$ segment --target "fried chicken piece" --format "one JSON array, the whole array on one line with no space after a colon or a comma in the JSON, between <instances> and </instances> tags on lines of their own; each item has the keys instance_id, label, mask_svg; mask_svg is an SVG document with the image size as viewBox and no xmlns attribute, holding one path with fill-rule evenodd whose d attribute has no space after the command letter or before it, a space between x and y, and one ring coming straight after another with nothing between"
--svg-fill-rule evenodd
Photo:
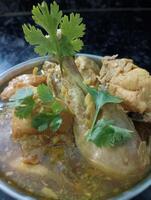
<instances>
[{"instance_id":1,"label":"fried chicken piece","mask_svg":"<svg viewBox=\"0 0 151 200\"><path fill-rule=\"evenodd\" d=\"M112 95L117 96L123 99L124 100L123 105L126 110L132 112L144 113L145 112L151 112L151 77L149 73L144 69L140 68L134 64L132 60L123 58L124 59L115 59L115 57L107 58L105 57L102 61L103 64L98 78L101 84L106 85L108 86L108 90Z\"/></svg>"},{"instance_id":2,"label":"fried chicken piece","mask_svg":"<svg viewBox=\"0 0 151 200\"><path fill-rule=\"evenodd\" d=\"M3 100L7 100L14 94L15 94L18 89L29 86L37 86L42 83L45 83L46 81L46 77L43 75L38 75L28 74L24 74L19 76L18 76L11 80L8 85L3 91L0 96L1 99Z\"/></svg>"},{"instance_id":3,"label":"fried chicken piece","mask_svg":"<svg viewBox=\"0 0 151 200\"><path fill-rule=\"evenodd\" d=\"M83 56L78 56L75 60L75 62L79 71L82 76L84 80L84 83L90 85L95 85L97 82L97 76L99 73L99 65L93 60L87 57Z\"/></svg>"},{"instance_id":4,"label":"fried chicken piece","mask_svg":"<svg viewBox=\"0 0 151 200\"><path fill-rule=\"evenodd\" d=\"M31 126L31 120L30 118L26 119L21 119L15 116L14 112L13 114L12 121L12 135L14 139L17 139L24 136L25 135L33 135L38 134L38 131Z\"/></svg>"},{"instance_id":5,"label":"fried chicken piece","mask_svg":"<svg viewBox=\"0 0 151 200\"><path fill-rule=\"evenodd\" d=\"M52 143L54 144L56 141L56 139L59 144L62 143L70 143L73 138L72 133L73 115L71 114L67 108L61 113L61 115L63 122L59 129L55 134L51 132L52 131L48 129L42 132L37 132L39 131L32 127L32 121L30 117L23 119L18 118L15 114L15 111L13 111L12 116L12 136L15 141L19 144L20 144L22 150L23 162L30 164L37 164L41 161L41 156L42 148ZM1 94L1 98L2 100L6 100L16 93L17 90L21 88L31 88L35 89L34 85L35 86L37 86L42 83L46 83L46 76L42 75L29 74L25 74L17 77L11 80L8 85ZM49 64L51 63L47 63L45 64Z\"/></svg>"},{"instance_id":6,"label":"fried chicken piece","mask_svg":"<svg viewBox=\"0 0 151 200\"><path fill-rule=\"evenodd\" d=\"M59 95L61 92L61 84L60 86L61 82L61 73L59 64L53 63L55 62L45 61L43 65L43 69L45 74L46 74L47 78L47 84L51 89L55 95L56 96L60 97L59 96Z\"/></svg>"},{"instance_id":7,"label":"fried chicken piece","mask_svg":"<svg viewBox=\"0 0 151 200\"><path fill-rule=\"evenodd\" d=\"M15 141L19 144L20 144L22 151L23 162L27 164L37 165L42 159L45 150L48 145L55 145L55 141L58 144L71 144L73 139L72 131L73 121L73 116L70 112L65 111L61 113L61 114L63 121L63 122L59 129L55 134L48 129L42 132L40 132L32 127L31 118L24 119L20 119L14 115L13 114L12 121L12 136Z\"/></svg>"}]
</instances>

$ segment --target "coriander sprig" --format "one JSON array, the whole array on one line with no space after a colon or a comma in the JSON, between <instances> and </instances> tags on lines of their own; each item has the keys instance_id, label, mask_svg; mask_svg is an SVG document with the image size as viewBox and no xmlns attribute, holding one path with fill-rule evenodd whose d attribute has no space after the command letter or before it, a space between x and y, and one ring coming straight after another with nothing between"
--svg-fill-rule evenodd
<instances>
[{"instance_id":1,"label":"coriander sprig","mask_svg":"<svg viewBox=\"0 0 151 200\"><path fill-rule=\"evenodd\" d=\"M43 3L33 7L32 13L32 17L36 24L40 26L47 34L48 35L44 35L41 29L34 26L28 25L30 24L25 25L24 23L23 28L23 33L24 31L26 41L35 46L35 52L42 56L48 55L52 55L56 57L60 63L61 64L62 62L62 58L66 56L74 56L76 52L79 52L83 46L83 42L80 37L83 37L85 29L85 25L82 23L82 19L79 14L75 14L71 13L69 17L65 15L63 17L62 11L59 11L59 6L54 1L51 5L50 3L50 9L47 4L48 3L43 2ZM57 31L59 28L61 32L61 36L57 37ZM60 64L61 70L62 72L62 64L61 66Z\"/></svg>"},{"instance_id":2,"label":"coriander sprig","mask_svg":"<svg viewBox=\"0 0 151 200\"><path fill-rule=\"evenodd\" d=\"M95 104L96 110L92 125L91 130L92 130L95 124L99 113L101 108L106 104L109 103L113 103L117 104L122 102L122 100L120 98L110 95L107 91L103 90L99 90L101 91L94 89L96 88L87 87L87 89L89 93L92 97L93 100Z\"/></svg>"},{"instance_id":3,"label":"coriander sprig","mask_svg":"<svg viewBox=\"0 0 151 200\"><path fill-rule=\"evenodd\" d=\"M97 145L95 146L102 147L115 147L115 146L124 144L127 141L132 138L132 133L134 132L127 129L118 127L115 124L114 126L114 121L109 120L105 119L100 119L102 120L98 120L96 124L94 126L91 133L90 131L87 136L88 141L90 141Z\"/></svg>"},{"instance_id":4,"label":"coriander sprig","mask_svg":"<svg viewBox=\"0 0 151 200\"><path fill-rule=\"evenodd\" d=\"M104 105L110 103L114 104L118 104L122 102L122 99L119 98L115 96L110 95L105 89L99 90L101 91L94 89L96 88L87 87L87 89L93 100L95 104L96 109L95 113L91 127L86 136L87 140L92 142L96 144L99 147L104 147L102 146L109 147L114 147L118 145L120 145L124 143L132 137L132 133L133 131L123 128L117 127L114 123L114 118L113 121L102 118L102 119L97 121L97 116L98 118L99 113Z\"/></svg>"},{"instance_id":5,"label":"coriander sprig","mask_svg":"<svg viewBox=\"0 0 151 200\"><path fill-rule=\"evenodd\" d=\"M20 100L20 104L16 107L15 108L15 114L18 118L22 119L27 118L30 116L31 116L32 112L35 107L35 102L33 98L33 96L28 96L26 97L22 100Z\"/></svg>"},{"instance_id":6,"label":"coriander sprig","mask_svg":"<svg viewBox=\"0 0 151 200\"><path fill-rule=\"evenodd\" d=\"M56 132L60 127L62 123L61 112L65 110L65 107L58 100L54 98L52 93L48 87L44 84L40 84L36 89L28 88L23 88L18 90L15 95L13 95L10 99L11 103L15 102L15 114L18 118L23 119L30 117L32 121L32 127L36 129L40 132L50 129L51 131Z\"/></svg>"},{"instance_id":7,"label":"coriander sprig","mask_svg":"<svg viewBox=\"0 0 151 200\"><path fill-rule=\"evenodd\" d=\"M48 103L52 101L53 99L53 95L49 88L44 84L42 84L38 86L37 89L37 93L39 97L40 100L44 103Z\"/></svg>"},{"instance_id":8,"label":"coriander sprig","mask_svg":"<svg viewBox=\"0 0 151 200\"><path fill-rule=\"evenodd\" d=\"M60 115L58 114L54 114L47 112L43 113L45 112L41 113L39 113L33 116L32 121L32 127L36 129L40 132L42 132L48 129L50 129L54 132L56 132L60 127L62 123L62 119Z\"/></svg>"}]
</instances>

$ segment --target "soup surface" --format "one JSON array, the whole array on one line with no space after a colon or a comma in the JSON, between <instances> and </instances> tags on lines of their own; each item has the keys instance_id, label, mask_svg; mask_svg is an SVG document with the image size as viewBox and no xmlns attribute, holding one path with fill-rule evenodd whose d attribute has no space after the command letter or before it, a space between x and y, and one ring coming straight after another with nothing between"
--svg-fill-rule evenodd
<instances>
[{"instance_id":1,"label":"soup surface","mask_svg":"<svg viewBox=\"0 0 151 200\"><path fill-rule=\"evenodd\" d=\"M45 148L39 145L38 149L42 154L41 164L34 165L24 164L22 161L21 151L19 145L12 140L11 133L11 110L7 110L0 114L0 168L1 176L7 180L9 184L13 184L13 186L24 191L30 195L34 196L38 199L49 199L72 200L93 200L103 200L115 195L119 193L129 187L131 185L129 183L125 183L118 181L106 176L98 170L92 167L80 154L74 143L70 146L62 144L63 145L52 145L54 146L46 145Z\"/></svg>"}]
</instances>

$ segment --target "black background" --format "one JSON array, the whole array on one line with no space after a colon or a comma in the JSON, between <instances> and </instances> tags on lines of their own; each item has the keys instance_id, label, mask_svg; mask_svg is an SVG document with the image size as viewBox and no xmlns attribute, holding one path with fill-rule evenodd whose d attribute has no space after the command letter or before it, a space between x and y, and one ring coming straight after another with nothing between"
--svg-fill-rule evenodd
<instances>
[{"instance_id":1,"label":"black background","mask_svg":"<svg viewBox=\"0 0 151 200\"><path fill-rule=\"evenodd\" d=\"M84 39L85 46L82 52L100 55L110 55L117 54L121 57L125 57L134 59L135 63L147 69L151 72L151 0L76 0L58 0L60 7L66 13L71 11L80 13L84 19L87 29ZM32 22L30 12L34 4L43 1L33 0L0 0L0 73L13 66L14 65L26 60L37 56L34 52L32 47L27 44L24 39L21 27L23 23ZM132 200L151 200L151 188L150 188ZM0 200L12 200L12 199L0 191ZM53 2L48 0L47 0L47 2Z\"/></svg>"}]
</instances>

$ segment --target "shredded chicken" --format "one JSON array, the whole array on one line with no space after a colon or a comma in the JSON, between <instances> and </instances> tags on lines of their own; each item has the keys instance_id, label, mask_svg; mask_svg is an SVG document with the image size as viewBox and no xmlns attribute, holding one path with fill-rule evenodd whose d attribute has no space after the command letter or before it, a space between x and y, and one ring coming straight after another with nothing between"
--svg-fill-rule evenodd
<instances>
[{"instance_id":1,"label":"shredded chicken","mask_svg":"<svg viewBox=\"0 0 151 200\"><path fill-rule=\"evenodd\" d=\"M96 85L97 81L97 76L99 73L99 66L96 62L89 58L84 56L78 56L75 60L75 62L79 71L81 74L84 80L84 83L90 85Z\"/></svg>"},{"instance_id":2,"label":"shredded chicken","mask_svg":"<svg viewBox=\"0 0 151 200\"><path fill-rule=\"evenodd\" d=\"M46 73L47 79L47 84L52 90L55 94L56 96L60 96L59 95L61 91L59 88L61 88L60 81L61 77L60 66L57 64L53 62L47 61L45 61L43 67L45 75Z\"/></svg>"},{"instance_id":3,"label":"shredded chicken","mask_svg":"<svg viewBox=\"0 0 151 200\"><path fill-rule=\"evenodd\" d=\"M111 58L107 57L102 60L103 65L102 66L99 77L98 77L100 84L104 84L108 86L109 92L113 95L118 96L122 98L124 102L123 103L124 108L129 111L134 112L144 113L145 112L151 112L151 77L149 73L144 69L140 68L134 64L132 60L128 59L115 59L115 57L111 57Z\"/></svg>"}]
</instances>

